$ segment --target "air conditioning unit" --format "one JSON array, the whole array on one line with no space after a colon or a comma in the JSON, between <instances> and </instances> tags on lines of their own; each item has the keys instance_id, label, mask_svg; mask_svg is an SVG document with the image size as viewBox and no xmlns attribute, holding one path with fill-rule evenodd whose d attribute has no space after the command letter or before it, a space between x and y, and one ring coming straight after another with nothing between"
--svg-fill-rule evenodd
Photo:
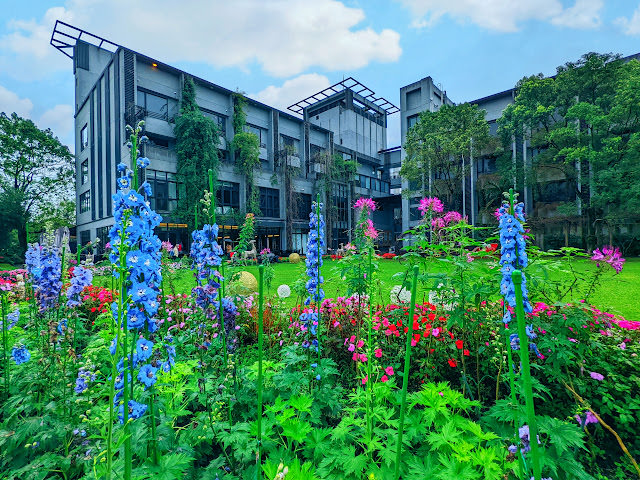
<instances>
[{"instance_id":1,"label":"air conditioning unit","mask_svg":"<svg viewBox=\"0 0 640 480\"><path fill-rule=\"evenodd\" d=\"M326 173L326 165L321 163L314 163L313 166L313 170L314 172L323 174Z\"/></svg>"},{"instance_id":2,"label":"air conditioning unit","mask_svg":"<svg viewBox=\"0 0 640 480\"><path fill-rule=\"evenodd\" d=\"M287 165L292 167L299 168L300 168L301 165L300 158L296 156L291 155L287 157Z\"/></svg>"}]
</instances>

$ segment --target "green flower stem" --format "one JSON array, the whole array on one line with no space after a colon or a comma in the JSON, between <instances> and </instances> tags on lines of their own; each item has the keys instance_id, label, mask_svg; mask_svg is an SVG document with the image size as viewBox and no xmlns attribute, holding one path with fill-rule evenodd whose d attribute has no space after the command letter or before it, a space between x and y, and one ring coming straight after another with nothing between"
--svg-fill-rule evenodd
<instances>
[{"instance_id":1,"label":"green flower stem","mask_svg":"<svg viewBox=\"0 0 640 480\"><path fill-rule=\"evenodd\" d=\"M416 264L413 268L413 274L411 292L411 300L408 319L408 327L403 375L403 381L401 398L400 413L398 429L398 434L396 448L396 455L394 479L399 480L400 476L400 464L402 453L402 442L406 405L406 401L410 366L411 348L411 341L413 337L413 319L415 308L419 268Z\"/></svg>"},{"instance_id":2,"label":"green flower stem","mask_svg":"<svg viewBox=\"0 0 640 480\"><path fill-rule=\"evenodd\" d=\"M369 297L368 306L369 307L367 341L368 342L367 349L367 368L366 397L366 413L367 435L368 442L367 449L371 446L373 426L373 422L371 409L372 369L373 358L372 325L373 320L372 315L372 309L373 287L372 276L373 270L372 265L373 247L369 245L368 252L368 273L367 284Z\"/></svg>"},{"instance_id":3,"label":"green flower stem","mask_svg":"<svg viewBox=\"0 0 640 480\"><path fill-rule=\"evenodd\" d=\"M151 425L152 443L152 461L154 465L157 465L159 460L158 454L157 441L156 425L155 402L155 390L152 384L151 389L149 402L150 416Z\"/></svg>"},{"instance_id":4,"label":"green flower stem","mask_svg":"<svg viewBox=\"0 0 640 480\"><path fill-rule=\"evenodd\" d=\"M320 246L320 192L317 195L316 207L317 239L318 239L317 244L318 266L317 271L317 291L316 289L317 298L316 307L317 305L318 323L316 333L316 337L318 344L317 351L319 360L321 356L321 344L320 340L321 326L321 304L322 302L319 296L321 271L322 253Z\"/></svg>"},{"instance_id":5,"label":"green flower stem","mask_svg":"<svg viewBox=\"0 0 640 480\"><path fill-rule=\"evenodd\" d=\"M512 279L515 287L516 301L516 313L518 328L518 334L520 342L520 357L522 365L521 375L523 382L529 432L531 451L531 462L533 466L534 480L541 480L541 468L538 449L537 432L537 427L535 415L529 357L529 342L526 332L526 325L522 292L522 272L516 269L512 274Z\"/></svg>"},{"instance_id":6,"label":"green flower stem","mask_svg":"<svg viewBox=\"0 0 640 480\"><path fill-rule=\"evenodd\" d=\"M510 387L511 400L515 410L514 420L514 424L516 443L517 445L519 438L519 404L517 397L515 383L515 376L513 360L510 342L509 339L509 330L505 328L505 339L506 343L507 357ZM518 459L519 469L520 474L519 477L522 480L525 478L525 468L524 459L518 448L516 455Z\"/></svg>"},{"instance_id":7,"label":"green flower stem","mask_svg":"<svg viewBox=\"0 0 640 480\"><path fill-rule=\"evenodd\" d=\"M9 372L8 343L7 321L8 309L7 304L6 295L3 291L1 299L2 319L2 330L3 352L3 371L5 387L6 398L9 398L9 390L10 386L9 381Z\"/></svg>"},{"instance_id":8,"label":"green flower stem","mask_svg":"<svg viewBox=\"0 0 640 480\"><path fill-rule=\"evenodd\" d=\"M262 480L262 467L261 463L262 443L262 416L263 406L262 402L263 374L262 368L263 358L263 316L264 310L263 299L264 301L263 293L264 265L258 265L259 275L258 287L259 291L258 310L258 368L257 391L257 454L256 458L257 468L257 479Z\"/></svg>"}]
</instances>

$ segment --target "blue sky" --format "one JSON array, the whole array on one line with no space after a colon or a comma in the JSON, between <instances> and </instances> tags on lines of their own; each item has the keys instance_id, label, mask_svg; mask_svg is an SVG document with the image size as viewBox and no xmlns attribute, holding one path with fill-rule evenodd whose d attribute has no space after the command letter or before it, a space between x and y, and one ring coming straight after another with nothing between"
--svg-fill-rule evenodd
<instances>
[{"instance_id":1,"label":"blue sky","mask_svg":"<svg viewBox=\"0 0 640 480\"><path fill-rule=\"evenodd\" d=\"M73 80L71 60L48 44L54 22L57 18L231 89L237 88L268 104L283 108L350 75L393 103L399 104L399 88L429 75L457 102L468 101L510 88L523 76L539 73L554 74L556 67L589 51L612 52L629 55L640 51L640 0L253 0L187 0L180 2L172 0L33 0L25 1L5 0L0 18L0 111L15 112L33 119L41 128L51 128L66 144L73 145ZM399 115L390 117L389 145L399 144Z\"/></svg>"}]
</instances>

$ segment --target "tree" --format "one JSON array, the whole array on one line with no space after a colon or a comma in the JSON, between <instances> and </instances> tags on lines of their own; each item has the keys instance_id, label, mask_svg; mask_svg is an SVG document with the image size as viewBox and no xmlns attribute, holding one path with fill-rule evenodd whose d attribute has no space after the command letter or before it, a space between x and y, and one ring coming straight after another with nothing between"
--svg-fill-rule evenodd
<instances>
[{"instance_id":1,"label":"tree","mask_svg":"<svg viewBox=\"0 0 640 480\"><path fill-rule=\"evenodd\" d=\"M29 217L38 214L42 215L54 202L70 201L74 196L75 177L73 156L67 146L63 145L50 129L40 130L30 119L23 119L14 113L9 116L3 112L0 116L0 192L3 196L4 201L15 206L18 198L23 211L16 217L16 227L21 250L26 251L26 222Z\"/></svg>"},{"instance_id":2,"label":"tree","mask_svg":"<svg viewBox=\"0 0 640 480\"><path fill-rule=\"evenodd\" d=\"M467 103L453 106L444 105L436 112L426 111L421 113L417 123L408 131L405 146L407 157L403 163L400 173L402 177L409 181L409 194L435 195L446 200L449 208L458 209L462 206L462 179L468 175L471 155L477 158L490 143L488 124L484 118L484 111L473 105Z\"/></svg>"},{"instance_id":3,"label":"tree","mask_svg":"<svg viewBox=\"0 0 640 480\"><path fill-rule=\"evenodd\" d=\"M176 119L174 130L176 138L176 150L178 162L177 171L180 180L183 185L179 198L176 216L192 224L196 223L194 209L199 206L199 201L205 189L208 189L208 170L212 169L214 173L214 191L217 181L219 166L219 155L218 151L220 132L217 124L211 119L203 115L196 102L195 85L192 78L187 77L183 88L180 114Z\"/></svg>"},{"instance_id":4,"label":"tree","mask_svg":"<svg viewBox=\"0 0 640 480\"><path fill-rule=\"evenodd\" d=\"M638 133L640 126L640 64L634 60L624 64L618 55L587 53L576 62L570 62L558 68L556 77L546 79L541 75L525 78L517 84L515 103L507 107L499 121L499 131L505 146L515 138L527 138L538 153L526 167L516 161L519 170L504 173L517 177L519 183L531 187L536 192L544 188L552 178L567 181L575 194L575 202L569 200L557 207L558 216L551 218L533 215L532 222L541 224L559 220L576 222L582 226L583 236L582 246L592 248L596 240L596 226L604 224L612 225L637 220L640 195L636 184L639 176L637 157Z\"/></svg>"}]
</instances>

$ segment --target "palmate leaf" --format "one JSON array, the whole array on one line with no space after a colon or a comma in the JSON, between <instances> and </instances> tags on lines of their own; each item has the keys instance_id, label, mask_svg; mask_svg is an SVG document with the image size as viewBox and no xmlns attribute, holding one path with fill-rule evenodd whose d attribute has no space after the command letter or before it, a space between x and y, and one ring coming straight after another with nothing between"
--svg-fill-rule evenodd
<instances>
[{"instance_id":1,"label":"palmate leaf","mask_svg":"<svg viewBox=\"0 0 640 480\"><path fill-rule=\"evenodd\" d=\"M504 459L499 458L495 449L491 448L478 448L470 453L470 458L472 463L482 468L484 475L484 480L499 480L503 478L503 471L501 467L501 463Z\"/></svg>"},{"instance_id":2,"label":"palmate leaf","mask_svg":"<svg viewBox=\"0 0 640 480\"><path fill-rule=\"evenodd\" d=\"M461 462L454 458L453 456L439 455L438 459L439 459L440 466L437 470L435 477L442 480L449 480L453 479L460 480L472 480L481 479L482 475L474 469L470 463L466 462Z\"/></svg>"},{"instance_id":3,"label":"palmate leaf","mask_svg":"<svg viewBox=\"0 0 640 480\"><path fill-rule=\"evenodd\" d=\"M428 454L424 456L409 456L409 458L404 458L403 461L404 468L401 466L401 471L408 471L408 473L402 477L408 480L430 480L434 478L440 467L440 465L435 459L435 455Z\"/></svg>"},{"instance_id":4,"label":"palmate leaf","mask_svg":"<svg viewBox=\"0 0 640 480\"><path fill-rule=\"evenodd\" d=\"M584 443L583 433L576 424L570 423L551 417L546 416L542 416L537 419L539 432L543 432L549 435L551 442L555 449L558 455L560 455L569 449L575 447L586 450Z\"/></svg>"},{"instance_id":5,"label":"palmate leaf","mask_svg":"<svg viewBox=\"0 0 640 480\"><path fill-rule=\"evenodd\" d=\"M283 435L299 443L302 443L312 429L309 423L295 419L290 419L282 423Z\"/></svg>"},{"instance_id":6,"label":"palmate leaf","mask_svg":"<svg viewBox=\"0 0 640 480\"><path fill-rule=\"evenodd\" d=\"M301 412L305 412L309 413L311 411L312 399L305 395L297 395L290 397L289 402L290 406Z\"/></svg>"}]
</instances>

